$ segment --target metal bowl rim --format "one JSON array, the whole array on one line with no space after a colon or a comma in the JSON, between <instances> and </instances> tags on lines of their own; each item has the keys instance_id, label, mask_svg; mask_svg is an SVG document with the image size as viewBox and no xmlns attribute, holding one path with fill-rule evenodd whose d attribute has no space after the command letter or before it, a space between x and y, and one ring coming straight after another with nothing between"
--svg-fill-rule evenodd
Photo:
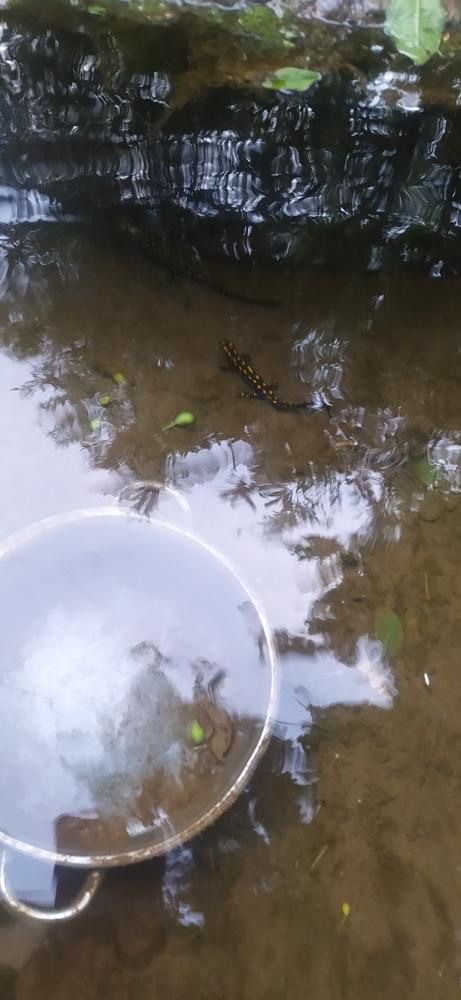
<instances>
[{"instance_id":1,"label":"metal bowl rim","mask_svg":"<svg viewBox=\"0 0 461 1000\"><path fill-rule=\"evenodd\" d=\"M248 586L232 563L213 546L190 531L162 519L114 506L98 506L100 507L81 508L51 516L22 528L0 541L0 559L4 558L46 532L56 527L96 517L120 517L145 523L174 533L192 541L211 555L236 579L255 609L263 631L266 643L271 674L270 694L263 726L258 742L239 774L225 794L209 809L182 832L173 834L160 843L148 845L117 853L76 855L57 852L22 841L0 829L0 844L36 859L61 865L83 868L105 868L123 866L140 862L162 855L195 837L210 825L230 807L242 791L267 747L272 731L272 723L278 702L279 688L279 667L276 647L270 626L260 602Z\"/></svg>"}]
</instances>

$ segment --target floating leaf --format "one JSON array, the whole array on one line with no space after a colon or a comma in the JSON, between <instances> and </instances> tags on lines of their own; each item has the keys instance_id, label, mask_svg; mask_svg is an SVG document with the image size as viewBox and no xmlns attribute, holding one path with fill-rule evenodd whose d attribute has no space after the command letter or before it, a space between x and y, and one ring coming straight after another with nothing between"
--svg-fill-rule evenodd
<instances>
[{"instance_id":1,"label":"floating leaf","mask_svg":"<svg viewBox=\"0 0 461 1000\"><path fill-rule=\"evenodd\" d=\"M351 910L351 908L349 903L345 901L345 902L342 903L341 910L342 914L345 920L350 914Z\"/></svg>"},{"instance_id":2,"label":"floating leaf","mask_svg":"<svg viewBox=\"0 0 461 1000\"><path fill-rule=\"evenodd\" d=\"M99 398L99 402L101 406L106 407L110 405L113 401L112 397L109 395L101 395Z\"/></svg>"},{"instance_id":3,"label":"floating leaf","mask_svg":"<svg viewBox=\"0 0 461 1000\"><path fill-rule=\"evenodd\" d=\"M119 372L112 375L113 381L118 385L122 384L127 381L126 380L125 376L121 373Z\"/></svg>"},{"instance_id":4,"label":"floating leaf","mask_svg":"<svg viewBox=\"0 0 461 1000\"><path fill-rule=\"evenodd\" d=\"M375 629L377 637L381 642L387 653L392 656L397 655L401 648L403 643L404 636L402 624L398 615L392 609L382 609L377 613L375 623Z\"/></svg>"},{"instance_id":5,"label":"floating leaf","mask_svg":"<svg viewBox=\"0 0 461 1000\"><path fill-rule=\"evenodd\" d=\"M98 417L90 419L90 429L93 431L99 430L101 427L101 419Z\"/></svg>"},{"instance_id":6,"label":"floating leaf","mask_svg":"<svg viewBox=\"0 0 461 1000\"><path fill-rule=\"evenodd\" d=\"M439 48L444 22L444 13L441 0L389 0L386 15L386 30L400 52L410 57L417 66L426 62Z\"/></svg>"},{"instance_id":7,"label":"floating leaf","mask_svg":"<svg viewBox=\"0 0 461 1000\"><path fill-rule=\"evenodd\" d=\"M184 427L192 425L195 421L195 416L190 412L186 411L182 411L170 422L162 428L162 432L168 430L174 427Z\"/></svg>"},{"instance_id":8,"label":"floating leaf","mask_svg":"<svg viewBox=\"0 0 461 1000\"><path fill-rule=\"evenodd\" d=\"M97 15L103 15L106 13L106 9L102 5L96 4L90 4L87 9L90 14Z\"/></svg>"},{"instance_id":9,"label":"floating leaf","mask_svg":"<svg viewBox=\"0 0 461 1000\"><path fill-rule=\"evenodd\" d=\"M199 745L203 743L205 738L205 733L203 728L198 721L199 720L194 719L190 726L190 734L192 741L195 745Z\"/></svg>"},{"instance_id":10,"label":"floating leaf","mask_svg":"<svg viewBox=\"0 0 461 1000\"><path fill-rule=\"evenodd\" d=\"M263 82L263 87L269 89L305 92L321 77L319 73L313 70L296 68L297 67L282 67L275 72L271 77L266 78Z\"/></svg>"}]
</instances>

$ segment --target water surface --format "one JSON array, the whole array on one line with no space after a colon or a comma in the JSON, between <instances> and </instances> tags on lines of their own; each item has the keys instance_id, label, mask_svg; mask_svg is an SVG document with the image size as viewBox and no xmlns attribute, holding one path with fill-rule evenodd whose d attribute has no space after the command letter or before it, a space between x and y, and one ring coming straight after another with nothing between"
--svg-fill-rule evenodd
<instances>
[{"instance_id":1,"label":"water surface","mask_svg":"<svg viewBox=\"0 0 461 1000\"><path fill-rule=\"evenodd\" d=\"M1 305L1 529L3 537L36 519L84 505L115 503L123 486L155 479L174 485L190 503L189 515L166 493L157 501L149 486L125 489L123 502L134 509L150 509L194 530L225 552L263 601L280 647L283 693L271 745L245 792L229 812L199 839L151 864L110 874L88 913L66 927L41 929L3 917L0 942L4 995L17 998L129 996L216 997L345 996L456 996L459 986L458 826L461 807L459 780L459 565L461 550L459 377L460 373L459 290L456 281L341 274L296 278L280 308L268 309L239 303L153 267L150 261L98 245L91 231L63 236L58 248L67 268L30 264L21 288L5 266ZM311 413L279 413L261 401L241 399L239 377L221 370L220 338L231 337L269 381L278 377L285 398L327 398L332 408ZM56 899L52 873L31 862L17 861L11 876L19 894L40 904ZM391 656L376 636L376 615L389 608L399 616L403 631L402 647ZM182 408L195 413L195 425L161 434L161 428ZM68 900L79 878L60 873L57 900ZM41 247L56 248L55 231L41 232ZM101 394L114 396L111 406L100 407ZM110 373L126 376L118 388Z\"/></svg>"},{"instance_id":2,"label":"water surface","mask_svg":"<svg viewBox=\"0 0 461 1000\"><path fill-rule=\"evenodd\" d=\"M373 53L361 55L361 69L330 76L304 97L207 90L176 36L160 33L155 44L129 48L109 32L61 31L4 23L0 51L0 542L36 520L82 507L117 506L164 518L218 548L264 605L281 656L281 696L271 742L250 782L232 808L201 836L154 862L111 872L85 915L66 925L43 928L0 913L0 996L6 1000L100 1000L104 997L241 1000L413 998L452 1000L461 986L459 870L460 780L461 355L459 265L459 83L446 101L424 104L418 73L373 70ZM40 905L63 905L76 893L82 875L17 857L11 862L10 881L21 898ZM313 412L279 412L263 401L242 398L239 376L223 369L220 339L230 338L284 399L315 401ZM34 608L38 654L32 664L69 717L56 650L45 656L42 578ZM222 637L225 608L218 590L206 611ZM165 565L165 583L185 585L180 559ZM193 426L161 431L183 409L196 415ZM19 618L33 592L32 577L16 599ZM13 619L10 593L5 594L3 640ZM104 676L110 677L111 636L105 635ZM97 619L93 578L86 594ZM118 675L110 696L115 700L124 679ZM281 300L274 308L255 304L268 298ZM67 631L67 651L79 642ZM196 621L182 639L192 642Z\"/></svg>"}]
</instances>

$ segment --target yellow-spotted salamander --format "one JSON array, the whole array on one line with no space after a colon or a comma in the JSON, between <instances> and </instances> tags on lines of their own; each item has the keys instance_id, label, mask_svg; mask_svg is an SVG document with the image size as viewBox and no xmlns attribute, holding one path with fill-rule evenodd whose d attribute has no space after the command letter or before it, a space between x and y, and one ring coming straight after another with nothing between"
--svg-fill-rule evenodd
<instances>
[{"instance_id":1,"label":"yellow-spotted salamander","mask_svg":"<svg viewBox=\"0 0 461 1000\"><path fill-rule=\"evenodd\" d=\"M310 410L314 408L314 404L310 401L290 402L280 399L275 392L276 384L270 384L265 381L252 366L247 356L241 354L231 340L221 340L221 348L231 368L236 371L253 391L240 394L245 398L257 398L265 400L278 410Z\"/></svg>"}]
</instances>

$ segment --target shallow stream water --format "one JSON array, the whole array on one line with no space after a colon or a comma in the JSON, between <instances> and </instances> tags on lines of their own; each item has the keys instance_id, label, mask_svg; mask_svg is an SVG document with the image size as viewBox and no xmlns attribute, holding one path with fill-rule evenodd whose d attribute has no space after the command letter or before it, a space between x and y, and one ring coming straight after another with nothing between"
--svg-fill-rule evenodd
<instances>
[{"instance_id":1,"label":"shallow stream water","mask_svg":"<svg viewBox=\"0 0 461 1000\"><path fill-rule=\"evenodd\" d=\"M272 741L249 786L228 813L198 839L150 864L110 873L90 909L77 921L55 928L30 925L2 914L0 930L0 994L6 1000L123 997L215 998L344 997L455 997L461 987L459 822L461 817L459 619L461 542L460 295L458 281L342 274L297 277L281 287L282 305L273 309L238 303L185 279L176 279L127 249L101 247L92 230L64 233L42 228L38 260L20 268L5 241L0 308L0 445L3 474L0 503L1 537L40 518L77 507L117 503L120 490L134 481L160 480L178 488L191 504L187 524L231 559L264 604L281 652L282 695ZM259 400L242 399L239 376L223 370L218 341L230 337L269 381L278 378L283 398L318 400L315 412L284 413ZM18 861L12 874L16 891L29 901L50 905L57 895L50 870L29 861ZM125 503L183 524L186 516L169 496L138 488L125 491ZM185 408L195 413L195 425L161 433L162 426ZM57 901L69 900L80 878L63 872L58 880ZM399 618L397 642L379 624L390 610ZM113 396L112 405L100 407L101 394ZM261 292L274 279L260 274ZM122 372L126 380L117 387L112 374Z\"/></svg>"},{"instance_id":2,"label":"shallow stream water","mask_svg":"<svg viewBox=\"0 0 461 1000\"><path fill-rule=\"evenodd\" d=\"M0 25L0 542L32 522L79 508L123 505L193 532L228 558L264 606L280 656L281 697L269 746L245 790L229 810L201 836L150 863L111 871L85 914L65 925L34 925L0 910L0 1000L281 1000L452 999L461 989L461 864L459 855L461 727L461 355L459 79L445 105L435 92L423 108L419 76L393 66L378 73L376 51L361 52L361 67L348 67L340 83L333 76L304 98L207 90L182 36L159 31L155 43L124 48L108 30L76 29L59 35L33 25ZM66 905L81 885L81 871L58 870L17 856L9 874L18 897L40 906ZM243 381L224 366L220 340L229 339L284 400L314 402L313 410L282 412L263 400L242 398ZM152 211L147 241L119 219L134 207ZM182 410L195 414L193 425L162 430ZM212 35L201 54L207 68L217 59ZM161 485L173 487L188 504L185 508ZM220 286L254 302L218 293Z\"/></svg>"}]
</instances>

